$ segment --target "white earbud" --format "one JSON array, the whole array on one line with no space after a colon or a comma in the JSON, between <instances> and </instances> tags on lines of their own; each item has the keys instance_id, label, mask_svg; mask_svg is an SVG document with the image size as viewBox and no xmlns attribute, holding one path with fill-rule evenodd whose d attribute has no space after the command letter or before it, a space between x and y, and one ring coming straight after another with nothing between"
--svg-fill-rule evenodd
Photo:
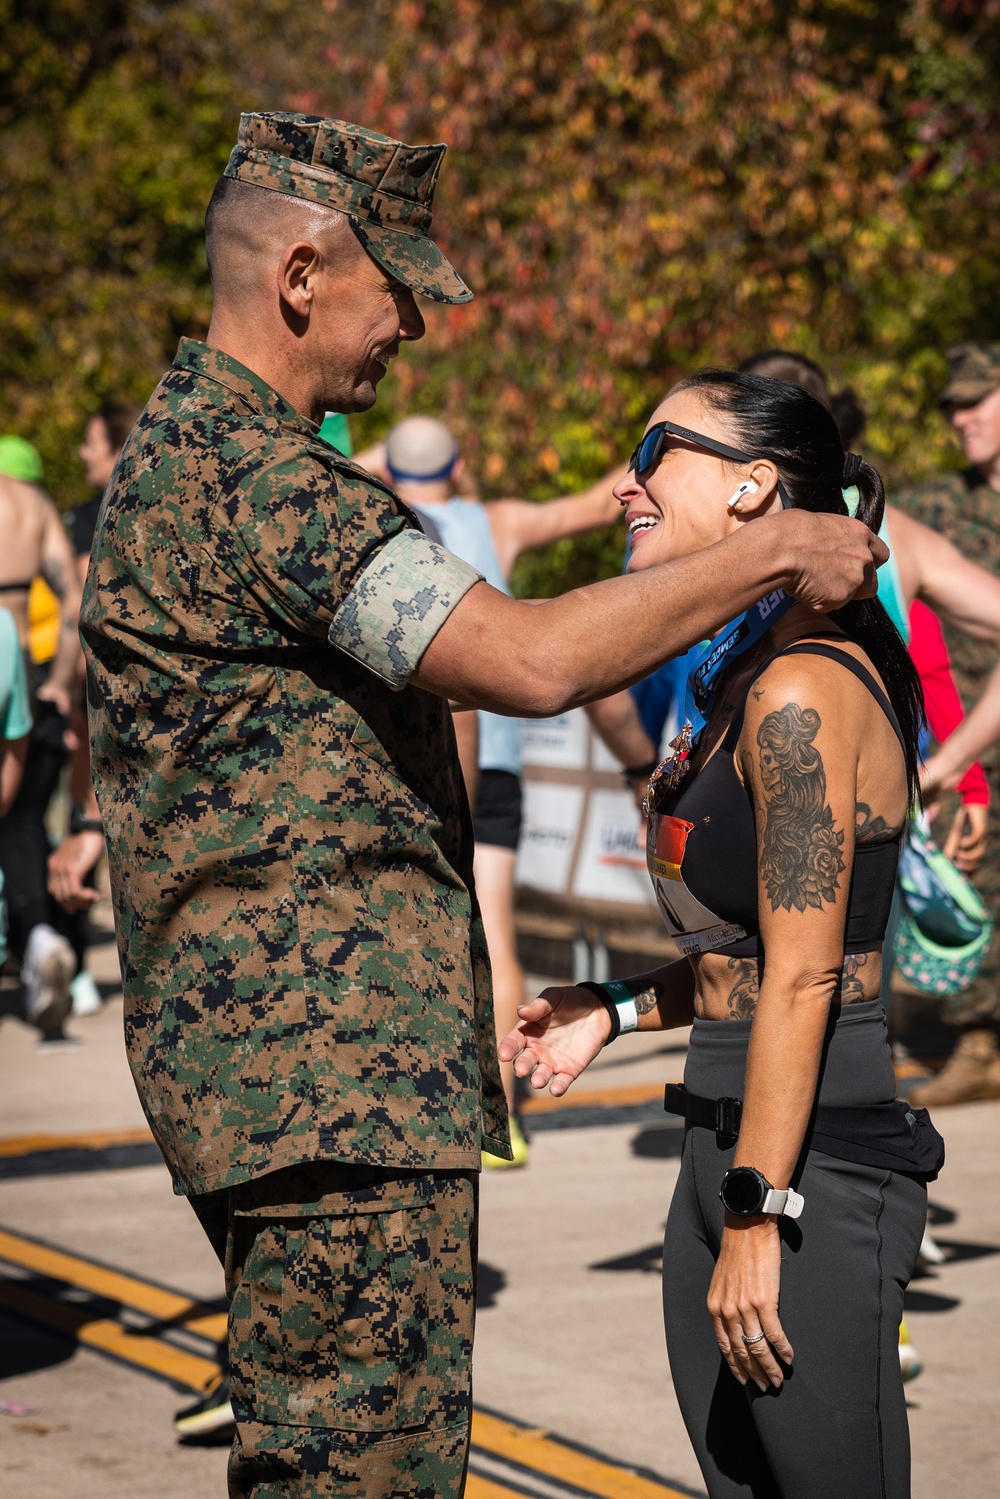
<instances>
[{"instance_id":1,"label":"white earbud","mask_svg":"<svg viewBox=\"0 0 1000 1499\"><path fill-rule=\"evenodd\" d=\"M758 486L752 481L746 481L740 485L727 502L727 508L731 511L742 509L741 503L744 495L758 492Z\"/></svg>"}]
</instances>

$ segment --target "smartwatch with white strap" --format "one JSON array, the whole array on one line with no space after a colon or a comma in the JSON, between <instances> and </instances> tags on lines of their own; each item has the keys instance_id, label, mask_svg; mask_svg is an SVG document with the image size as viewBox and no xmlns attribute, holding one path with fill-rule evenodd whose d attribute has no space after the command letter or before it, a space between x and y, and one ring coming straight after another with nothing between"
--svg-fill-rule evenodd
<instances>
[{"instance_id":1,"label":"smartwatch with white strap","mask_svg":"<svg viewBox=\"0 0 1000 1499\"><path fill-rule=\"evenodd\" d=\"M742 1166L728 1170L723 1178L719 1196L726 1210L736 1216L747 1217L763 1214L798 1218L803 1211L804 1198L792 1189L775 1189L758 1170L752 1167Z\"/></svg>"}]
</instances>

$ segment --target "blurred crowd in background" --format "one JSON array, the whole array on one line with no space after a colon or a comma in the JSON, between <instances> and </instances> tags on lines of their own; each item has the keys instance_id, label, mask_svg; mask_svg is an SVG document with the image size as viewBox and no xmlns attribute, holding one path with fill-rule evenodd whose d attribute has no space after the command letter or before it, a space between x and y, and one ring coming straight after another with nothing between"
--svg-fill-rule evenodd
<instances>
[{"instance_id":1,"label":"blurred crowd in background","mask_svg":"<svg viewBox=\"0 0 1000 1499\"><path fill-rule=\"evenodd\" d=\"M21 433L0 436L0 635L4 702L0 869L4 882L7 986L21 983L23 1015L49 1049L78 1040L67 1020L97 1012L103 1001L86 962L90 913L98 898L104 833L90 778L84 665L76 621L100 500L139 409L127 401L111 401L81 419L78 455L92 497L63 512L47 490L40 454ZM927 710L926 753L947 740L995 673L1000 641L1000 344L965 345L949 351L949 377L941 393L941 410L966 450L967 468L931 474L889 504L882 530L892 555L880 577L880 597L910 649L923 681ZM901 971L931 996L955 1043L935 1057L911 1055L900 1033L895 1040L897 1070L916 1102L938 1105L1000 1097L1000 949L989 933L1000 895L995 756L965 772L952 799L931 801L934 835L954 871L975 881L987 914L957 956L909 920L902 892L887 944L886 971L891 973L900 919L908 945ZM543 502L507 497L483 503L453 431L439 419L421 414L396 422L383 440L357 454L355 460L395 486L429 533L479 568L493 585L509 592L512 569L521 554L616 525L621 510L611 490L623 469L615 467L584 491ZM482 712L455 716L476 832L478 884L494 967L498 1032L510 1030L526 983L518 957L515 870L522 815L520 724ZM687 669L683 657L632 688L587 709L595 729L620 763L638 804L675 724ZM832 410L846 446L863 443L866 414L852 390L833 391L820 365L794 350L769 349L746 358L740 368L800 385ZM330 412L320 436L349 454L352 440L346 418ZM515 1167L529 1159L510 1068L506 1086L515 1124ZM619 535L622 566L627 564L627 542ZM509 1164L488 1156L484 1164L501 1169Z\"/></svg>"}]
</instances>

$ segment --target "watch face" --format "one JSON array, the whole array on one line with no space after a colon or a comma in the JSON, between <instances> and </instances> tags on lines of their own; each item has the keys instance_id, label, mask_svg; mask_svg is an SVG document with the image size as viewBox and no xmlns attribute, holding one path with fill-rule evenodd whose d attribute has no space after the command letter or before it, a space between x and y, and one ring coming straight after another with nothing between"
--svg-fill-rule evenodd
<instances>
[{"instance_id":1,"label":"watch face","mask_svg":"<svg viewBox=\"0 0 1000 1499\"><path fill-rule=\"evenodd\" d=\"M730 1170L725 1176L720 1195L724 1205L730 1212L742 1216L749 1216L759 1212L764 1199L766 1190L758 1173L750 1168L743 1167Z\"/></svg>"}]
</instances>

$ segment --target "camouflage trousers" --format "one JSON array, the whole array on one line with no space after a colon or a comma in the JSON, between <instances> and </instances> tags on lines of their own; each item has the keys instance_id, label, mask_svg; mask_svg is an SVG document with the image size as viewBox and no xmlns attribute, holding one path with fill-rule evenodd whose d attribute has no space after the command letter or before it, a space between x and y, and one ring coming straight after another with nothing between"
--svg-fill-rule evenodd
<instances>
[{"instance_id":1,"label":"camouflage trousers","mask_svg":"<svg viewBox=\"0 0 1000 1499\"><path fill-rule=\"evenodd\" d=\"M229 1499L439 1499L459 1499L464 1490L471 1411L471 1360L474 1320L478 1180L474 1172L395 1174L334 1164L292 1168L192 1203L224 1263L231 1308L229 1323L230 1388L238 1428L229 1461Z\"/></svg>"}]
</instances>

